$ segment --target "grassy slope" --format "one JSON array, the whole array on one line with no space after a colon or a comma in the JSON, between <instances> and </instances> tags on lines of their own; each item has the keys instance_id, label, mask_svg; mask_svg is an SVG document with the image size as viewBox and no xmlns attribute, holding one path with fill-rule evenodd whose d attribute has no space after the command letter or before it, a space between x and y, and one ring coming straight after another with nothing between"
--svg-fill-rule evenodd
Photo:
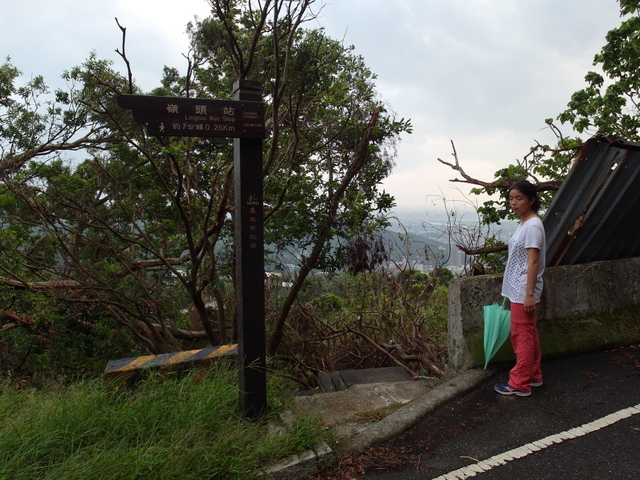
<instances>
[{"instance_id":1,"label":"grassy slope","mask_svg":"<svg viewBox=\"0 0 640 480\"><path fill-rule=\"evenodd\" d=\"M0 479L63 479L68 480L127 479L254 479L261 468L291 454L300 452L318 443L325 434L318 422L312 419L298 419L293 426L278 434L268 425L274 422L249 422L237 415L238 395L233 369L219 370L202 381L193 376L178 380L151 379L132 390L118 389L101 381L80 382L70 387L19 391L0 386ZM271 381L269 396L272 421L280 408L273 406L282 395Z\"/></svg>"}]
</instances>

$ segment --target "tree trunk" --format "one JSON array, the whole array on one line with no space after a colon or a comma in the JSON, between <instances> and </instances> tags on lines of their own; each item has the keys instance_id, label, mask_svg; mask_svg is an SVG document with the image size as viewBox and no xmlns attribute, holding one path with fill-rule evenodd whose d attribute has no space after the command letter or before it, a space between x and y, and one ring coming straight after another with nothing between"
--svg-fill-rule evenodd
<instances>
[{"instance_id":1,"label":"tree trunk","mask_svg":"<svg viewBox=\"0 0 640 480\"><path fill-rule=\"evenodd\" d=\"M367 161L367 150L371 135L379 117L380 109L375 109L366 129L359 149L352 164L347 171L340 185L331 198L329 212L322 228L315 242L311 254L303 264L276 319L275 323L267 344L267 352L271 355L275 355L283 339L286 320L307 276L315 266L325 244L330 235L340 203L348 187Z\"/></svg>"}]
</instances>

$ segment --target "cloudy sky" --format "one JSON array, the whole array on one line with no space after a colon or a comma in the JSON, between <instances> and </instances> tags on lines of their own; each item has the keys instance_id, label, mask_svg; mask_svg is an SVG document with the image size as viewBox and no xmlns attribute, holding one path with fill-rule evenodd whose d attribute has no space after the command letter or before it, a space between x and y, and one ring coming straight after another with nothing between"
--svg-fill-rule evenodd
<instances>
[{"instance_id":1,"label":"cloudy sky","mask_svg":"<svg viewBox=\"0 0 640 480\"><path fill-rule=\"evenodd\" d=\"M436 158L451 159L451 140L455 143L459 158L470 175L491 181L494 171L523 156L536 141L553 144L554 138L543 122L563 111L572 93L584 86L584 75L592 68L593 57L605 42L606 32L620 24L617 0L324 0L324 8L310 27L324 27L330 36L353 46L377 76L380 95L400 117L411 118L415 132L401 139L395 171L383 187L396 197L399 208L427 209L439 196L460 200L470 187L448 182L456 173L439 163ZM27 1L1 0L0 19L0 55L10 57L26 78L42 73L49 85L59 86L60 73L82 62L92 50L126 70L114 49L121 47L121 35L114 18L127 28L127 53L138 83L147 91L158 85L164 64L184 70L188 46L185 25L195 17L205 18L210 10L206 0L31 0Z\"/></svg>"}]
</instances>

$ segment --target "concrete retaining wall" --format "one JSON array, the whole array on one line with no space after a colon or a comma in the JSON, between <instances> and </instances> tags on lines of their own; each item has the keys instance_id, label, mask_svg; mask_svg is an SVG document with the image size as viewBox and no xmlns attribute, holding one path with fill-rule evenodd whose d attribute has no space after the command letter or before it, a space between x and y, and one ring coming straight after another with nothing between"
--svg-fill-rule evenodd
<instances>
[{"instance_id":1,"label":"concrete retaining wall","mask_svg":"<svg viewBox=\"0 0 640 480\"><path fill-rule=\"evenodd\" d=\"M567 355L633 343L640 341L640 257L621 260L597 262L587 264L547 268L544 275L544 291L537 317L542 352L545 358ZM486 275L452 280L449 287L448 335L449 367L454 373L484 365L483 336L483 306L502 301L501 293L502 275ZM491 362L513 361L514 356L508 339Z\"/></svg>"}]
</instances>

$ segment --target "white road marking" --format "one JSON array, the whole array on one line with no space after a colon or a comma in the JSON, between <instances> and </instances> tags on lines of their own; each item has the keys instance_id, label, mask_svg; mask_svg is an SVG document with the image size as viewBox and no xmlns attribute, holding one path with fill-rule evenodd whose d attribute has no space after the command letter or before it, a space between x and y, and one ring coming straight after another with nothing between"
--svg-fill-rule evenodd
<instances>
[{"instance_id":1,"label":"white road marking","mask_svg":"<svg viewBox=\"0 0 640 480\"><path fill-rule=\"evenodd\" d=\"M549 436L479 462L445 474L434 479L435 480L463 480L505 464L513 460L525 457L530 454L544 449L552 445L586 435L611 425L619 421L640 413L640 404L635 406L623 409L594 421L572 429L556 434Z\"/></svg>"}]
</instances>

